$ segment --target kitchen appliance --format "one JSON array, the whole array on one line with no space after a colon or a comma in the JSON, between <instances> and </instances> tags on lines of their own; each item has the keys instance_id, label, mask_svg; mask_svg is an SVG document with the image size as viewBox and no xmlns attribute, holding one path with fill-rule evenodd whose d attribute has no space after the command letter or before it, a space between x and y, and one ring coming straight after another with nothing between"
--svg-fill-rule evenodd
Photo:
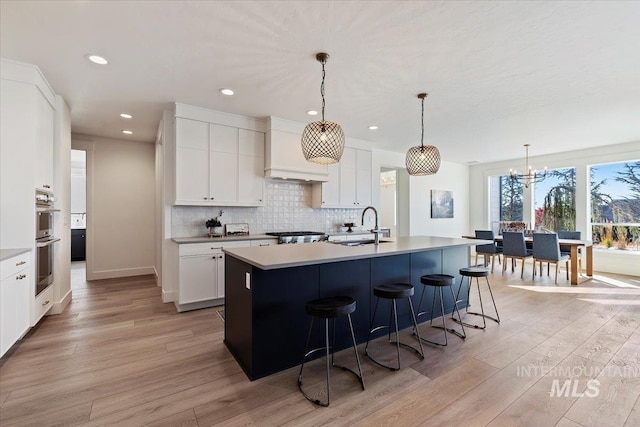
<instances>
[{"instance_id":1,"label":"kitchen appliance","mask_svg":"<svg viewBox=\"0 0 640 427\"><path fill-rule=\"evenodd\" d=\"M302 231L295 231L293 232L270 232L265 234L273 236L278 237L278 243L281 244L304 243L321 242L327 240L327 236L324 232Z\"/></svg>"},{"instance_id":2,"label":"kitchen appliance","mask_svg":"<svg viewBox=\"0 0 640 427\"><path fill-rule=\"evenodd\" d=\"M35 295L36 297L50 285L53 283L54 275L53 271L54 259L54 243L60 240L53 236L53 213L59 210L53 208L55 199L52 193L36 189L36 259L37 279L35 289Z\"/></svg>"}]
</instances>

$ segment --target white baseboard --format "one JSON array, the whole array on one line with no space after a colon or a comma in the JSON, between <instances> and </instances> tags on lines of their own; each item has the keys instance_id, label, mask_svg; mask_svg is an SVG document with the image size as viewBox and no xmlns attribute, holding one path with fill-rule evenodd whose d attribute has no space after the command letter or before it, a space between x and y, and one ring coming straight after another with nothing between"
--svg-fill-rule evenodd
<instances>
[{"instance_id":1,"label":"white baseboard","mask_svg":"<svg viewBox=\"0 0 640 427\"><path fill-rule=\"evenodd\" d=\"M183 304L181 305L174 301L174 303L178 312L181 312L205 308L217 306L224 306L224 297L219 299L196 302L195 303Z\"/></svg>"},{"instance_id":2,"label":"white baseboard","mask_svg":"<svg viewBox=\"0 0 640 427\"><path fill-rule=\"evenodd\" d=\"M163 303L167 303L175 301L174 292L165 292L163 289L162 294L162 299Z\"/></svg>"},{"instance_id":3,"label":"white baseboard","mask_svg":"<svg viewBox=\"0 0 640 427\"><path fill-rule=\"evenodd\" d=\"M61 300L57 302L54 302L51 309L48 314L50 315L55 314L59 314L63 312L67 305L71 302L72 298L72 291L70 288L69 290Z\"/></svg>"},{"instance_id":4,"label":"white baseboard","mask_svg":"<svg viewBox=\"0 0 640 427\"><path fill-rule=\"evenodd\" d=\"M97 271L91 272L87 271L87 280L95 280L117 278L136 276L145 275L151 275L155 274L155 267L140 267L138 268L123 269L113 270L109 270Z\"/></svg>"}]
</instances>

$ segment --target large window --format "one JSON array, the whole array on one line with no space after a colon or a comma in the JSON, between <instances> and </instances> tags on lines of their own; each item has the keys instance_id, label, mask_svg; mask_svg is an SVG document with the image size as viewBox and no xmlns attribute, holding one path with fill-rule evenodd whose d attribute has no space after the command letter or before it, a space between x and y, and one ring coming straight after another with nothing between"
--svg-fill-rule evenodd
<instances>
[{"instance_id":1,"label":"large window","mask_svg":"<svg viewBox=\"0 0 640 427\"><path fill-rule=\"evenodd\" d=\"M590 169L590 182L592 237L595 247L640 251L640 161L632 161L632 162L592 165Z\"/></svg>"},{"instance_id":2,"label":"large window","mask_svg":"<svg viewBox=\"0 0 640 427\"><path fill-rule=\"evenodd\" d=\"M560 169L549 170L545 179L541 182L535 184L534 196L535 222L536 227L542 227L551 231L576 230L576 206L575 202L576 172L576 168L566 168Z\"/></svg>"},{"instance_id":3,"label":"large window","mask_svg":"<svg viewBox=\"0 0 640 427\"><path fill-rule=\"evenodd\" d=\"M523 184L513 180L507 175L499 176L500 190L500 221L523 221Z\"/></svg>"}]
</instances>

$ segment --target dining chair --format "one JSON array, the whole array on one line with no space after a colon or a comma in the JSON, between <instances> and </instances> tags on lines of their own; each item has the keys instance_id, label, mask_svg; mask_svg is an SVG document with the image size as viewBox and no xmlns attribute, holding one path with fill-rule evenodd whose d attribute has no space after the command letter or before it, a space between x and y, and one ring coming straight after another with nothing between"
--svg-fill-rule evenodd
<instances>
[{"instance_id":1,"label":"dining chair","mask_svg":"<svg viewBox=\"0 0 640 427\"><path fill-rule=\"evenodd\" d=\"M476 252L475 265L478 265L478 255L483 255L484 259L484 267L488 266L487 265L489 256L491 256L491 271L493 274L495 262L495 256L498 255L499 262L500 262L502 251L502 247L497 246L494 240L495 238L494 234L492 230L475 230L475 235L476 239L489 240L493 241L494 243L490 244L480 245L476 245L475 250Z\"/></svg>"},{"instance_id":2,"label":"dining chair","mask_svg":"<svg viewBox=\"0 0 640 427\"><path fill-rule=\"evenodd\" d=\"M554 233L533 233L533 279L535 279L536 273L536 263L540 261L540 274L542 277L542 263L547 261L547 273L549 276L549 263L555 263L555 284L558 284L559 263L565 261L566 263L566 276L569 281L569 256L561 253L559 243L558 234Z\"/></svg>"},{"instance_id":3,"label":"dining chair","mask_svg":"<svg viewBox=\"0 0 640 427\"><path fill-rule=\"evenodd\" d=\"M526 259L533 256L532 250L527 249L524 234L524 232L509 232L505 231L503 234L503 274L506 269L507 259L511 258L512 262L512 273L515 269L515 259L522 259L521 276L522 279L524 276L524 264Z\"/></svg>"},{"instance_id":4,"label":"dining chair","mask_svg":"<svg viewBox=\"0 0 640 427\"><path fill-rule=\"evenodd\" d=\"M558 231L558 238L560 239L577 240L581 240L581 231ZM582 272L582 260L581 256L582 252L582 248L578 247L578 271L581 276ZM561 246L561 254L570 256L571 254L570 250L568 251L563 251Z\"/></svg>"}]
</instances>

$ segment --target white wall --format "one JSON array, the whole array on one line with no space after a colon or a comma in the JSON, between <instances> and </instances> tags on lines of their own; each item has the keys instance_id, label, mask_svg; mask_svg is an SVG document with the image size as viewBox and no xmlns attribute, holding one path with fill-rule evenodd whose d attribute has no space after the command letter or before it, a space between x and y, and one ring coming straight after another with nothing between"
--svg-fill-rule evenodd
<instances>
[{"instance_id":1,"label":"white wall","mask_svg":"<svg viewBox=\"0 0 640 427\"><path fill-rule=\"evenodd\" d=\"M76 139L92 145L92 153L87 152L87 237L87 276L89 280L149 274L154 274L155 247L155 148L154 144L74 134L74 149Z\"/></svg>"},{"instance_id":2,"label":"white wall","mask_svg":"<svg viewBox=\"0 0 640 427\"><path fill-rule=\"evenodd\" d=\"M530 157L530 163L539 167L546 166L550 169L576 167L576 227L587 239L591 234L587 206L590 189L588 174L588 165L640 159L640 141L619 144L542 156ZM472 233L474 229L486 229L490 227L489 208L489 177L507 174L510 167L522 169L525 162L523 158L513 160L489 163L471 166L469 176L469 203L472 208L469 213L470 217L468 233ZM594 250L594 270L599 271L640 276L640 255L620 252Z\"/></svg>"}]
</instances>

